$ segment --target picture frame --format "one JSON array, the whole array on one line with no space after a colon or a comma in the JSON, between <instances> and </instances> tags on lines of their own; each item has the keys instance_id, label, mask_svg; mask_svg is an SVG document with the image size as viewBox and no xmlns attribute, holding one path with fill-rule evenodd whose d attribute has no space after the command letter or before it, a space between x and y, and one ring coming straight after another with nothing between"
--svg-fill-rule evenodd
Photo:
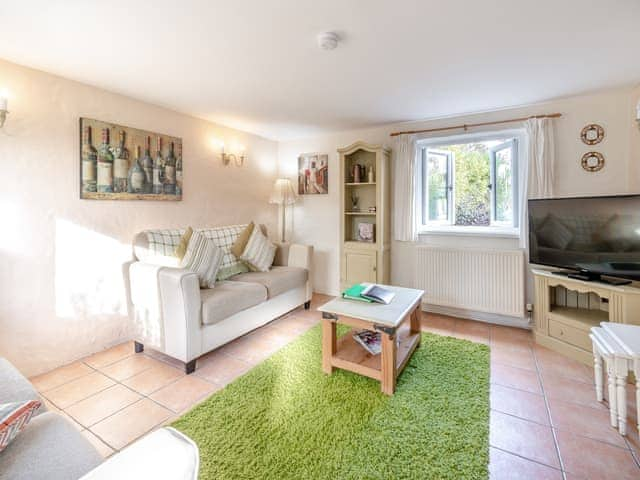
<instances>
[{"instance_id":1,"label":"picture frame","mask_svg":"<svg viewBox=\"0 0 640 480\"><path fill-rule=\"evenodd\" d=\"M92 200L138 200L181 201L183 192L183 173L182 138L90 118L80 117L79 122L80 137L79 182L80 198Z\"/></svg>"},{"instance_id":2,"label":"picture frame","mask_svg":"<svg viewBox=\"0 0 640 480\"><path fill-rule=\"evenodd\" d=\"M319 195L328 194L328 163L329 155L324 153L307 153L298 155L298 195Z\"/></svg>"}]
</instances>

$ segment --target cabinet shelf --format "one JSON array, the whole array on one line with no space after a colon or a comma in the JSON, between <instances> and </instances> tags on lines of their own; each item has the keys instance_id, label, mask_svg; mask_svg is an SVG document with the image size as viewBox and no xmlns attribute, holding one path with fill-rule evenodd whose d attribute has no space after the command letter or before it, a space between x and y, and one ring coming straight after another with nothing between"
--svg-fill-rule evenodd
<instances>
[{"instance_id":1,"label":"cabinet shelf","mask_svg":"<svg viewBox=\"0 0 640 480\"><path fill-rule=\"evenodd\" d=\"M601 322L605 322L609 320L609 314L607 311L599 310L592 310L581 308L561 306L551 306L551 309L548 314L549 318L560 321L584 330L589 331L591 327L599 326Z\"/></svg>"},{"instance_id":2,"label":"cabinet shelf","mask_svg":"<svg viewBox=\"0 0 640 480\"><path fill-rule=\"evenodd\" d=\"M376 182L349 182L345 183L345 186L361 186L372 185L372 186L376 185Z\"/></svg>"},{"instance_id":3,"label":"cabinet shelf","mask_svg":"<svg viewBox=\"0 0 640 480\"><path fill-rule=\"evenodd\" d=\"M345 215L362 216L375 216L376 214L376 212L361 212L345 211L344 213Z\"/></svg>"}]
</instances>

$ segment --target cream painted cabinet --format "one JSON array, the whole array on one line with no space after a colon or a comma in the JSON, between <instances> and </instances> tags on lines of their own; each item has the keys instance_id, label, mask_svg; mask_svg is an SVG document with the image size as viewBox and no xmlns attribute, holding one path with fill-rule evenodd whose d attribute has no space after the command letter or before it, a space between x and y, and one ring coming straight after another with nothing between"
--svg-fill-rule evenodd
<instances>
[{"instance_id":1,"label":"cream painted cabinet","mask_svg":"<svg viewBox=\"0 0 640 480\"><path fill-rule=\"evenodd\" d=\"M342 263L344 270L342 276L345 284L350 285L361 282L370 282L375 283L377 280L376 251L345 250Z\"/></svg>"},{"instance_id":2,"label":"cream painted cabinet","mask_svg":"<svg viewBox=\"0 0 640 480\"><path fill-rule=\"evenodd\" d=\"M597 282L589 282L569 278L565 275L559 275L545 269L533 269L535 285L534 324L534 339L540 344L588 365L593 365L592 343L589 334L592 327L599 326L601 322L610 322L640 325L640 289L636 284L629 286L618 286Z\"/></svg>"},{"instance_id":3,"label":"cream painted cabinet","mask_svg":"<svg viewBox=\"0 0 640 480\"><path fill-rule=\"evenodd\" d=\"M370 145L363 142L357 142L349 146L338 150L340 161L341 256L340 283L342 290L356 283L366 282L390 284L390 226L391 214L389 206L390 190L390 151L378 145Z\"/></svg>"}]
</instances>

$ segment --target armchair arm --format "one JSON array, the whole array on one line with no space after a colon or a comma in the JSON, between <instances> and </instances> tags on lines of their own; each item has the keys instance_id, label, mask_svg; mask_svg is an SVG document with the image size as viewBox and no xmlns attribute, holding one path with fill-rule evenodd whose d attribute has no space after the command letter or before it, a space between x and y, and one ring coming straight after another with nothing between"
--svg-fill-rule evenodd
<instances>
[{"instance_id":1,"label":"armchair arm","mask_svg":"<svg viewBox=\"0 0 640 480\"><path fill-rule=\"evenodd\" d=\"M129 267L130 294L128 296L131 300L130 316L135 326L136 339L171 356L184 362L188 362L200 355L201 351L200 319L201 303L199 282L196 274L184 269L166 267L140 262L133 262Z\"/></svg>"},{"instance_id":2,"label":"armchair arm","mask_svg":"<svg viewBox=\"0 0 640 480\"><path fill-rule=\"evenodd\" d=\"M126 448L107 459L100 465L81 478L81 480L108 480L112 479L135 480L146 478L180 480L197 480L199 468L199 454L198 449L194 442L185 435L170 427L165 427L154 432L135 442Z\"/></svg>"}]
</instances>

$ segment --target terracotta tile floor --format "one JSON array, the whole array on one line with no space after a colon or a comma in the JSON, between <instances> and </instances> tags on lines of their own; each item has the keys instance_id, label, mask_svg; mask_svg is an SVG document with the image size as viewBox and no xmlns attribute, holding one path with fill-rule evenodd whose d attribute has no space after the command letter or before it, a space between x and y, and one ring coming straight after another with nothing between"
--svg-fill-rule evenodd
<instances>
[{"instance_id":1,"label":"terracotta tile floor","mask_svg":"<svg viewBox=\"0 0 640 480\"><path fill-rule=\"evenodd\" d=\"M528 331L425 313L422 323L423 330L488 344L491 348L490 479L640 479L640 439L636 425L634 388L628 388L629 421L627 438L622 437L610 426L607 406L595 400L592 369L534 344ZM45 399L48 407L67 416L106 458L146 433L173 420L316 324L321 317L315 308L329 299L326 295L315 295L309 311L298 309L243 337L199 359L193 375L185 376L179 362L151 350L135 355L131 341L31 379Z\"/></svg>"}]
</instances>

